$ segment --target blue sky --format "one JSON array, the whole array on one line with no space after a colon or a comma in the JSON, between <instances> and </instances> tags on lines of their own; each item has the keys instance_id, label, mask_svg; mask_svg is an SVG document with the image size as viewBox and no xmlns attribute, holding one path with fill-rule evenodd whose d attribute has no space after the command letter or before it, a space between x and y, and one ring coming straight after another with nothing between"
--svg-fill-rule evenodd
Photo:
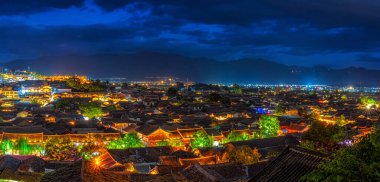
<instances>
[{"instance_id":1,"label":"blue sky","mask_svg":"<svg viewBox=\"0 0 380 182\"><path fill-rule=\"evenodd\" d=\"M315 1L295 0L284 1L272 0L242 0L238 1L222 0L192 1L178 0L174 1L168 0L160 1L156 0L138 1L110 0L64 0L56 1L46 0L32 1L27 3L23 0L3 0L0 9L0 61L5 61L54 55L113 53L119 54L143 51L169 52L194 57L204 57L224 61L235 60L245 58L262 58L290 65L309 66L321 65L335 67L359 66L376 69L380 69L380 12L380 5L379 1L363 0L319 0Z\"/></svg>"}]
</instances>

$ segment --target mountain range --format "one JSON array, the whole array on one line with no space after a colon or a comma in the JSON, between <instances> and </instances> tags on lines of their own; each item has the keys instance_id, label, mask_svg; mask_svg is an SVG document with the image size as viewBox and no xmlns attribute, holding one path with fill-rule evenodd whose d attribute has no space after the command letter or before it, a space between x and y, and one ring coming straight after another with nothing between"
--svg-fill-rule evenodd
<instances>
[{"instance_id":1,"label":"mountain range","mask_svg":"<svg viewBox=\"0 0 380 182\"><path fill-rule=\"evenodd\" d=\"M231 61L218 61L202 58L193 58L175 54L154 52L138 52L140 53L118 54L75 55L59 56L49 56L32 59L24 59L16 60L2 64L4 67L16 69L25 69L29 67L34 71L49 75L64 74L71 74L88 75L93 78L101 78L122 77L128 80L143 80L149 77L176 77L182 80L189 80L197 82L212 83L230 83L277 84L343 84L380 85L380 70L371 70L363 68L354 67L350 67L342 69L335 69L320 66L310 67L290 66L267 60L261 59L243 59Z\"/></svg>"}]
</instances>

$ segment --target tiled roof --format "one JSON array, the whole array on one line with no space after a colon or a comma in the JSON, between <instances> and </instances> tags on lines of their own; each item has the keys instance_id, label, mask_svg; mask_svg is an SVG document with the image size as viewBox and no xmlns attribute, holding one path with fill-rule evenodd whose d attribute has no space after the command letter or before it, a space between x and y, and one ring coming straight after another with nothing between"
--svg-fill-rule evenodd
<instances>
[{"instance_id":1,"label":"tiled roof","mask_svg":"<svg viewBox=\"0 0 380 182\"><path fill-rule=\"evenodd\" d=\"M209 156L205 157L191 158L185 159L181 159L180 157L179 161L181 165L188 166L197 164L206 165L216 164L217 160L217 157L215 156Z\"/></svg>"},{"instance_id":2,"label":"tiled roof","mask_svg":"<svg viewBox=\"0 0 380 182\"><path fill-rule=\"evenodd\" d=\"M159 128L157 125L152 125L147 124L143 125L136 129L135 131L142 134L147 136L148 135L149 135L155 131Z\"/></svg>"},{"instance_id":3,"label":"tiled roof","mask_svg":"<svg viewBox=\"0 0 380 182\"><path fill-rule=\"evenodd\" d=\"M283 151L277 158L270 163L260 172L249 181L252 182L257 182L255 181L262 182L289 182L298 181L303 176L311 172L323 161L325 156L319 153L301 148L297 147L291 147L293 148L288 148Z\"/></svg>"},{"instance_id":4,"label":"tiled roof","mask_svg":"<svg viewBox=\"0 0 380 182\"><path fill-rule=\"evenodd\" d=\"M209 181L213 182L222 181L226 181L226 179L222 176L216 172L214 171L203 167L198 164L196 164L186 168L181 172L187 181L196 182L202 182Z\"/></svg>"},{"instance_id":5,"label":"tiled roof","mask_svg":"<svg viewBox=\"0 0 380 182\"><path fill-rule=\"evenodd\" d=\"M11 169L9 170L15 171L17 170L22 161L9 155L7 155L0 158L0 171L2 171L6 169Z\"/></svg>"},{"instance_id":6,"label":"tiled roof","mask_svg":"<svg viewBox=\"0 0 380 182\"><path fill-rule=\"evenodd\" d=\"M30 134L35 133L52 134L53 134L52 132L43 127L38 126L24 127L16 127L11 126L13 127L2 127L1 126L0 131L7 133L26 133Z\"/></svg>"},{"instance_id":7,"label":"tiled roof","mask_svg":"<svg viewBox=\"0 0 380 182\"><path fill-rule=\"evenodd\" d=\"M169 155L174 156L176 156L178 158L195 158L197 157L194 153L181 150L178 150Z\"/></svg>"},{"instance_id":8,"label":"tiled roof","mask_svg":"<svg viewBox=\"0 0 380 182\"><path fill-rule=\"evenodd\" d=\"M108 151L113 158L118 162L122 164L129 162L159 162L159 156L168 156L172 151L171 147L165 146L163 147L150 147L138 148L120 149L116 149L108 150Z\"/></svg>"},{"instance_id":9,"label":"tiled roof","mask_svg":"<svg viewBox=\"0 0 380 182\"><path fill-rule=\"evenodd\" d=\"M252 132L248 129L243 129L241 130L233 130L233 132L237 133L238 134L245 134L252 135ZM222 133L225 137L229 137L228 136L232 131L230 130L228 131L222 132Z\"/></svg>"},{"instance_id":10,"label":"tiled roof","mask_svg":"<svg viewBox=\"0 0 380 182\"><path fill-rule=\"evenodd\" d=\"M250 165L246 165L247 170L249 178L250 177L252 177L256 175L260 172L268 165L269 161L270 160L262 160L262 161Z\"/></svg>"},{"instance_id":11,"label":"tiled roof","mask_svg":"<svg viewBox=\"0 0 380 182\"><path fill-rule=\"evenodd\" d=\"M221 131L220 133L217 129L213 128L205 128L206 133L211 136L221 136Z\"/></svg>"},{"instance_id":12,"label":"tiled roof","mask_svg":"<svg viewBox=\"0 0 380 182\"><path fill-rule=\"evenodd\" d=\"M226 163L228 164L222 164L210 165L204 166L204 168L215 171L217 173L221 175L225 179L229 181L248 178L247 177L247 174L245 170L245 167L241 165L230 163Z\"/></svg>"},{"instance_id":13,"label":"tiled roof","mask_svg":"<svg viewBox=\"0 0 380 182\"><path fill-rule=\"evenodd\" d=\"M204 130L203 128L192 128L188 129L177 129L177 130L183 138L192 138L196 132L201 130L205 131Z\"/></svg>"},{"instance_id":14,"label":"tiled roof","mask_svg":"<svg viewBox=\"0 0 380 182\"><path fill-rule=\"evenodd\" d=\"M252 148L258 148L256 149L268 148L277 147L282 146L280 147L294 146L298 144L299 143L297 139L295 137L288 135L289 136L284 136L269 138L260 139L256 139L252 140L235 142L230 142L235 146L241 146L246 145L251 147Z\"/></svg>"},{"instance_id":15,"label":"tiled roof","mask_svg":"<svg viewBox=\"0 0 380 182\"><path fill-rule=\"evenodd\" d=\"M146 182L175 182L175 180L172 175L173 174L164 174L166 175L161 175L157 176L150 180L146 180Z\"/></svg>"},{"instance_id":16,"label":"tiled roof","mask_svg":"<svg viewBox=\"0 0 380 182\"><path fill-rule=\"evenodd\" d=\"M160 161L160 165L176 166L179 166L180 165L178 161L178 158L175 156L161 156L159 157Z\"/></svg>"}]
</instances>

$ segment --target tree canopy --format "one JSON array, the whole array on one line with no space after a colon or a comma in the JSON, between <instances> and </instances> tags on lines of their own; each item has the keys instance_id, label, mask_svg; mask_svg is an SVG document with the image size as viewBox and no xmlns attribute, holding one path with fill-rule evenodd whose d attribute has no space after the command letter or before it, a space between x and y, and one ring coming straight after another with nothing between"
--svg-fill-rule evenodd
<instances>
[{"instance_id":1,"label":"tree canopy","mask_svg":"<svg viewBox=\"0 0 380 182\"><path fill-rule=\"evenodd\" d=\"M242 141L249 140L251 138L248 133L240 133L235 131L231 131L227 137L226 142L231 142Z\"/></svg>"},{"instance_id":2,"label":"tree canopy","mask_svg":"<svg viewBox=\"0 0 380 182\"><path fill-rule=\"evenodd\" d=\"M20 155L28 155L32 154L32 147L29 143L27 139L23 138L19 138L21 139L18 139L14 148L18 151Z\"/></svg>"},{"instance_id":3,"label":"tree canopy","mask_svg":"<svg viewBox=\"0 0 380 182\"><path fill-rule=\"evenodd\" d=\"M273 112L277 115L284 115L286 112L285 108L283 106L279 105L275 108L275 112Z\"/></svg>"},{"instance_id":4,"label":"tree canopy","mask_svg":"<svg viewBox=\"0 0 380 182\"><path fill-rule=\"evenodd\" d=\"M220 102L224 104L229 104L231 102L229 98L230 97L223 97L219 94L214 92L212 93L208 96L208 100L211 102Z\"/></svg>"},{"instance_id":5,"label":"tree canopy","mask_svg":"<svg viewBox=\"0 0 380 182\"><path fill-rule=\"evenodd\" d=\"M12 141L11 141L7 139L6 139L2 141L1 146L1 150L3 154L7 154L7 153L11 152L12 148L13 150L13 145Z\"/></svg>"},{"instance_id":6,"label":"tree canopy","mask_svg":"<svg viewBox=\"0 0 380 182\"><path fill-rule=\"evenodd\" d=\"M66 81L67 85L73 89L74 91L87 92L100 92L105 91L108 87L106 83L102 82L100 80L92 81L88 82L90 83L81 83L79 79L77 78L71 78Z\"/></svg>"},{"instance_id":7,"label":"tree canopy","mask_svg":"<svg viewBox=\"0 0 380 182\"><path fill-rule=\"evenodd\" d=\"M47 141L45 145L45 150L47 158L48 157L52 160L57 160L59 161L72 159L76 154L73 143L72 143L68 137L62 137L64 138L58 137L60 138L52 138Z\"/></svg>"},{"instance_id":8,"label":"tree canopy","mask_svg":"<svg viewBox=\"0 0 380 182\"><path fill-rule=\"evenodd\" d=\"M336 120L336 124L339 126L343 126L347 124L348 124L348 120L346 120L344 115L343 114L339 116Z\"/></svg>"},{"instance_id":9,"label":"tree canopy","mask_svg":"<svg viewBox=\"0 0 380 182\"><path fill-rule=\"evenodd\" d=\"M124 136L124 137L118 139L110 142L107 147L107 148L112 149L120 149L135 148L144 147L144 144L142 140L137 134L138 133L132 132L134 133L129 133L125 135Z\"/></svg>"},{"instance_id":10,"label":"tree canopy","mask_svg":"<svg viewBox=\"0 0 380 182\"><path fill-rule=\"evenodd\" d=\"M212 147L213 143L213 141L211 137L203 130L199 130L194 134L194 138L191 142L191 147L195 149L200 148L208 147Z\"/></svg>"},{"instance_id":11,"label":"tree canopy","mask_svg":"<svg viewBox=\"0 0 380 182\"><path fill-rule=\"evenodd\" d=\"M346 138L347 138L347 134L344 132L344 128L338 125L331 124L327 124L320 121L314 121L311 125L309 130L305 132L302 136L302 140L301 144L310 149L313 149L321 151L333 151L337 149L338 147L338 143L342 141Z\"/></svg>"},{"instance_id":12,"label":"tree canopy","mask_svg":"<svg viewBox=\"0 0 380 182\"><path fill-rule=\"evenodd\" d=\"M169 87L167 91L167 95L170 97L174 97L178 95L178 90L174 87Z\"/></svg>"},{"instance_id":13,"label":"tree canopy","mask_svg":"<svg viewBox=\"0 0 380 182\"><path fill-rule=\"evenodd\" d=\"M196 90L207 90L220 91L221 89L218 85L206 84L200 83L198 83L191 86L191 87Z\"/></svg>"},{"instance_id":14,"label":"tree canopy","mask_svg":"<svg viewBox=\"0 0 380 182\"><path fill-rule=\"evenodd\" d=\"M262 115L259 121L259 127L261 130L261 134L265 137L273 137L277 136L277 132L281 129L280 127L280 123L277 117L268 115Z\"/></svg>"},{"instance_id":15,"label":"tree canopy","mask_svg":"<svg viewBox=\"0 0 380 182\"><path fill-rule=\"evenodd\" d=\"M340 150L334 155L332 160L329 160L319 166L318 169L307 175L303 177L303 181L380 181L380 133L378 129L375 133L371 134L367 137L363 137L360 142L351 147L345 148Z\"/></svg>"},{"instance_id":16,"label":"tree canopy","mask_svg":"<svg viewBox=\"0 0 380 182\"><path fill-rule=\"evenodd\" d=\"M361 103L365 105L375 105L377 103L374 99L367 96L361 98Z\"/></svg>"},{"instance_id":17,"label":"tree canopy","mask_svg":"<svg viewBox=\"0 0 380 182\"><path fill-rule=\"evenodd\" d=\"M237 84L233 84L233 85L230 90L232 93L237 94L242 94L243 92L242 93L242 88Z\"/></svg>"},{"instance_id":18,"label":"tree canopy","mask_svg":"<svg viewBox=\"0 0 380 182\"><path fill-rule=\"evenodd\" d=\"M249 146L243 145L244 146L237 147L232 150L229 154L229 158L230 162L235 162L235 163L247 165L252 164L259 162L261 155L256 148L252 150Z\"/></svg>"},{"instance_id":19,"label":"tree canopy","mask_svg":"<svg viewBox=\"0 0 380 182\"><path fill-rule=\"evenodd\" d=\"M55 108L58 109L68 110L71 109L78 109L80 105L82 105L88 103L88 100L79 98L59 98L54 104Z\"/></svg>"},{"instance_id":20,"label":"tree canopy","mask_svg":"<svg viewBox=\"0 0 380 182\"><path fill-rule=\"evenodd\" d=\"M83 116L88 117L90 119L96 118L102 115L103 113L102 109L99 104L94 102L90 102L79 106L80 111L82 112Z\"/></svg>"}]
</instances>

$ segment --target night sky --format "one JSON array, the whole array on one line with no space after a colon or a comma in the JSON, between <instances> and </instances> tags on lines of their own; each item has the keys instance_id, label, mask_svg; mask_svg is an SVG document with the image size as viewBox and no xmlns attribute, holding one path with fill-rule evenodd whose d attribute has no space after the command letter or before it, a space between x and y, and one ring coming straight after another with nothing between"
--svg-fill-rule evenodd
<instances>
[{"instance_id":1,"label":"night sky","mask_svg":"<svg viewBox=\"0 0 380 182\"><path fill-rule=\"evenodd\" d=\"M6 61L52 55L113 53L117 54L144 51L153 51L174 53L194 57L209 58L222 61L235 60L242 58L262 58L290 65L310 66L319 65L324 65L338 68L352 66L357 66L380 69L380 56L378 52L380 47L380 2L371 0L318 0L314 1L300 0L242 0L238 1L230 0L174 0L160 1L156 0L144 1L104 0L37 0L33 1L17 0L2 0L0 7L0 61Z\"/></svg>"}]
</instances>

